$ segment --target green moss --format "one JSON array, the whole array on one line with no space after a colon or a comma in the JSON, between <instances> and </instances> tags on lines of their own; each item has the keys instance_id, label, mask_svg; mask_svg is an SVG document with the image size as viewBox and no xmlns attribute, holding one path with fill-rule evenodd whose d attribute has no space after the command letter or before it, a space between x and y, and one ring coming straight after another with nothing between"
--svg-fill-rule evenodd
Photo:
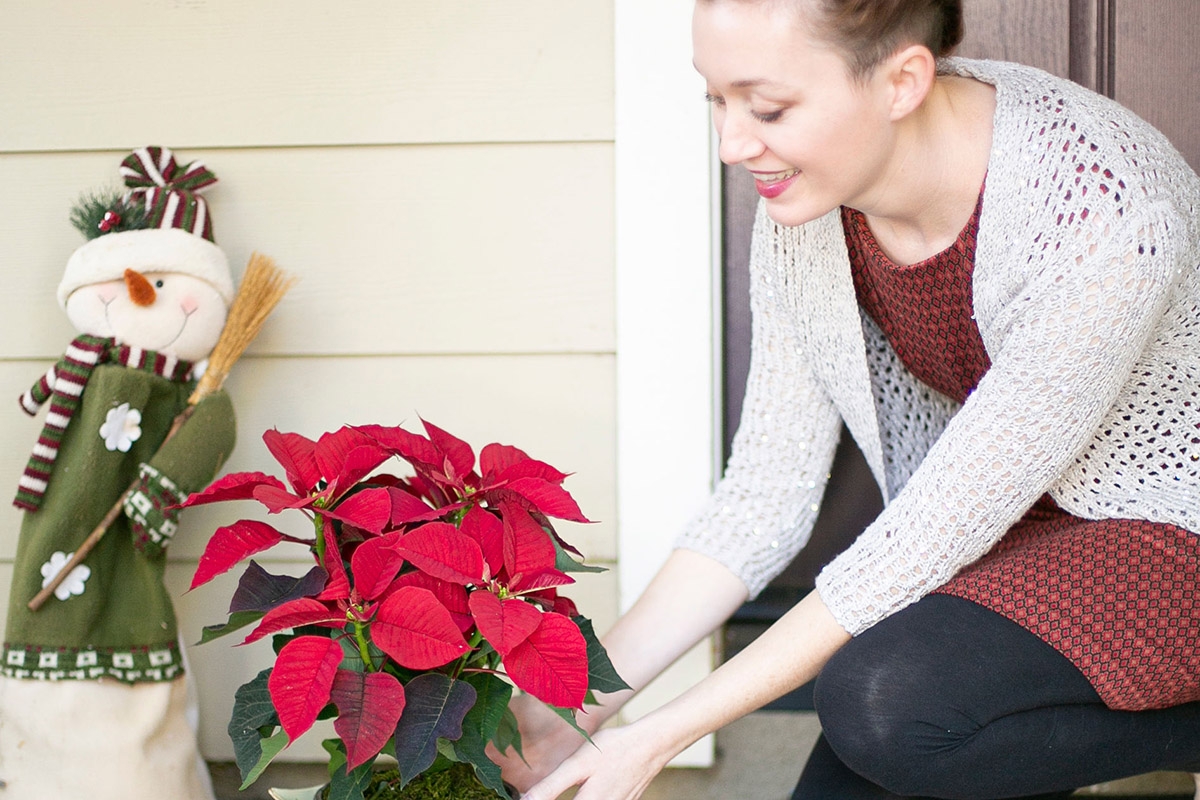
<instances>
[{"instance_id":1,"label":"green moss","mask_svg":"<svg viewBox=\"0 0 1200 800\"><path fill-rule=\"evenodd\" d=\"M419 776L402 789L397 789L393 784L399 780L399 773L395 770L379 771L373 778L371 783L364 792L364 800L496 800L497 795L479 783L469 764L453 764L449 769L431 774L427 773Z\"/></svg>"}]
</instances>

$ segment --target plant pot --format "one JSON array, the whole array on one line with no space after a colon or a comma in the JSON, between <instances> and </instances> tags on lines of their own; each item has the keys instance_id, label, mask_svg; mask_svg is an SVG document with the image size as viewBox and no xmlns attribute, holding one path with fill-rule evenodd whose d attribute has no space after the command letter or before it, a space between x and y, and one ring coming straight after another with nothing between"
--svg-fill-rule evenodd
<instances>
[{"instance_id":1,"label":"plant pot","mask_svg":"<svg viewBox=\"0 0 1200 800\"><path fill-rule=\"evenodd\" d=\"M456 764L445 771L420 775L401 789L391 786L389 782L399 777L395 770L378 771L364 794L365 800L496 800L497 795L477 782L471 767L465 764ZM271 788L268 793L275 800L324 800L326 794L325 785L300 789L287 789Z\"/></svg>"}]
</instances>

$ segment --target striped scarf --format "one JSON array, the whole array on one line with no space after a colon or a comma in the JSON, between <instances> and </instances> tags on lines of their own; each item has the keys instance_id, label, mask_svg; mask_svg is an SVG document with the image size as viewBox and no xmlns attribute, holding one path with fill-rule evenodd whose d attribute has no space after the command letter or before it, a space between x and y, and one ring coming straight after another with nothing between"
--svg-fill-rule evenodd
<instances>
[{"instance_id":1,"label":"striped scarf","mask_svg":"<svg viewBox=\"0 0 1200 800\"><path fill-rule=\"evenodd\" d=\"M19 399L22 410L33 416L47 400L51 401L43 429L19 483L13 505L31 512L37 511L45 494L62 439L71 420L79 407L84 389L95 367L103 363L112 363L149 372L176 381L188 379L193 369L193 363L159 353L116 343L114 339L85 335L73 339L63 358L53 366Z\"/></svg>"}]
</instances>

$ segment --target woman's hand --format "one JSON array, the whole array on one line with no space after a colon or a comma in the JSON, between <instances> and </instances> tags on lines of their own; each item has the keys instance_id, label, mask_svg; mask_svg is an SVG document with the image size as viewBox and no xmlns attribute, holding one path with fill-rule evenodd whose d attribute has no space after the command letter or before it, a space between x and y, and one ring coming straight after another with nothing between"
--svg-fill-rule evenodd
<instances>
[{"instance_id":1,"label":"woman's hand","mask_svg":"<svg viewBox=\"0 0 1200 800\"><path fill-rule=\"evenodd\" d=\"M665 705L625 727L602 731L594 736L595 747L585 744L522 796L522 800L553 800L573 785L581 787L574 800L637 800L668 761L696 740L812 679L826 662L850 638L833 617L817 593L812 592L746 648L701 681Z\"/></svg>"},{"instance_id":2,"label":"woman's hand","mask_svg":"<svg viewBox=\"0 0 1200 800\"><path fill-rule=\"evenodd\" d=\"M504 781L523 792L550 773L585 742L582 736L565 721L541 702L527 695L518 695L511 700L510 708L516 716L521 736L523 759L513 747L501 753L489 744L488 755L501 768Z\"/></svg>"},{"instance_id":3,"label":"woman's hand","mask_svg":"<svg viewBox=\"0 0 1200 800\"><path fill-rule=\"evenodd\" d=\"M615 623L602 639L611 661L632 690L599 695L599 706L588 706L577 718L579 725L592 736L629 698L687 650L719 626L747 597L745 584L729 570L707 556L683 550L675 550L634 606ZM560 763L583 745L586 750L594 750L578 733L553 712L529 696L518 696L511 702L522 736L522 747L527 764L511 749L502 755L489 746L489 756L500 766L505 780L522 791L549 775Z\"/></svg>"},{"instance_id":4,"label":"woman's hand","mask_svg":"<svg viewBox=\"0 0 1200 800\"><path fill-rule=\"evenodd\" d=\"M580 788L574 800L637 800L673 755L635 722L627 726L603 730L593 737L594 744L584 743L555 770L521 795L521 800L554 800L574 785Z\"/></svg>"}]
</instances>

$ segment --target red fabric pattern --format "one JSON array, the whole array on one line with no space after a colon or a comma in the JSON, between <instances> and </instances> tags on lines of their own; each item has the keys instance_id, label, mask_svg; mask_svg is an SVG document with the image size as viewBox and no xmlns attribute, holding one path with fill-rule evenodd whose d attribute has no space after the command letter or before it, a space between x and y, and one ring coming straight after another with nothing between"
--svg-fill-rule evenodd
<instances>
[{"instance_id":1,"label":"red fabric pattern","mask_svg":"<svg viewBox=\"0 0 1200 800\"><path fill-rule=\"evenodd\" d=\"M863 213L843 207L842 212L854 282L860 305L882 330L903 363L921 382L962 403L991 364L973 318L972 280L979 216L982 205L982 194L971 219L948 250L910 266L898 266L884 254L871 233Z\"/></svg>"},{"instance_id":2,"label":"red fabric pattern","mask_svg":"<svg viewBox=\"0 0 1200 800\"><path fill-rule=\"evenodd\" d=\"M936 591L972 601L1015 621L1054 647L1081 670L1109 708L1141 711L1200 700L1200 603L1194 598L1200 585L1200 536L1178 527L1135 520L1087 520L1070 516L1046 496L1033 506L989 553ZM925 384L963 403L991 364L972 316L971 283L982 193L974 214L951 248L912 266L897 266L881 251L861 213L843 208L842 217L859 304L881 329L905 366Z\"/></svg>"}]
</instances>

